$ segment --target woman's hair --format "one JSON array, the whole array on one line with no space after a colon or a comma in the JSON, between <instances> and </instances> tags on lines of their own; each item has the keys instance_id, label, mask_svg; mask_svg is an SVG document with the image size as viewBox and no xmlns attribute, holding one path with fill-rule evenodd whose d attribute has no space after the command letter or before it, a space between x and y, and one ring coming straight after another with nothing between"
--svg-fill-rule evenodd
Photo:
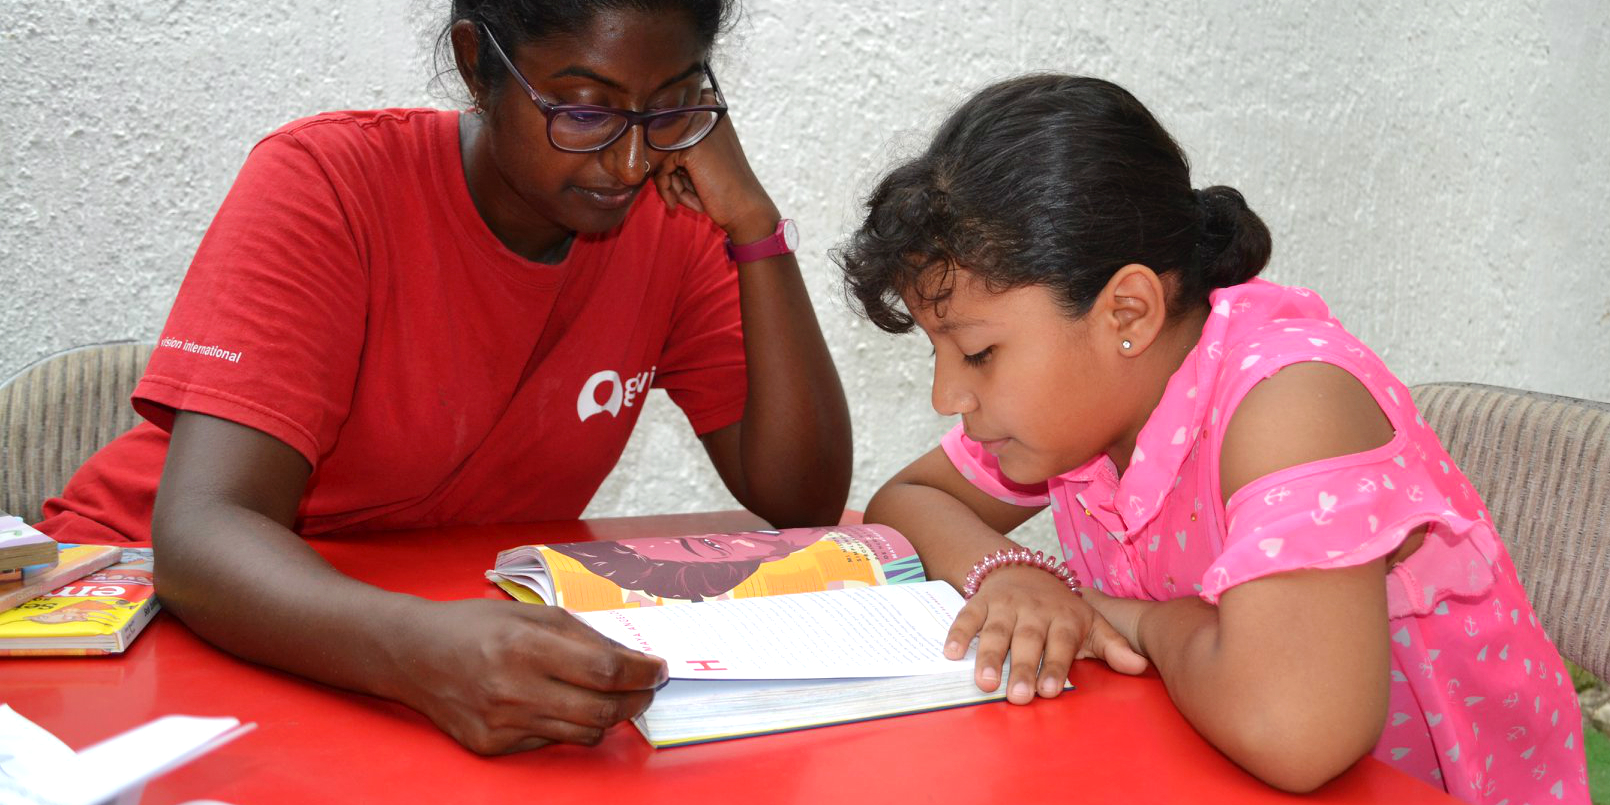
<instances>
[{"instance_id":1,"label":"woman's hair","mask_svg":"<svg viewBox=\"0 0 1610 805\"><path fill-rule=\"evenodd\" d=\"M682 15L690 24L706 50L729 24L736 0L452 0L449 18L438 35L436 48L438 77L450 71L453 64L451 28L461 20L488 27L512 59L514 49L525 43L575 35L585 30L600 12L624 10ZM507 78L507 71L478 30L477 77L488 87L496 91Z\"/></svg>"},{"instance_id":2,"label":"woman's hair","mask_svg":"<svg viewBox=\"0 0 1610 805\"><path fill-rule=\"evenodd\" d=\"M1033 284L1050 287L1071 317L1083 316L1112 276L1124 265L1138 263L1176 279L1171 316L1205 300L1212 289L1243 283L1257 275L1268 261L1271 247L1269 231L1236 190L1221 186L1192 190L1185 154L1145 107L1123 88L1101 79L1040 73L997 83L978 93L948 117L925 152L888 172L868 199L866 220L834 256L844 271L849 294L875 326L892 333L908 332L914 322L900 295L909 292L924 304L939 303L950 294L950 271L972 271L993 293Z\"/></svg>"}]
</instances>

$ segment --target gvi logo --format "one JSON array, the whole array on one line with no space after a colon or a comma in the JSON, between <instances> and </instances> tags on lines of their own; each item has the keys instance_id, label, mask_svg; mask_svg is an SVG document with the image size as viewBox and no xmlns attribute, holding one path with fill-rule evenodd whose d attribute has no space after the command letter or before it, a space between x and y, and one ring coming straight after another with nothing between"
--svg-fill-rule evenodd
<instances>
[{"instance_id":1,"label":"gvi logo","mask_svg":"<svg viewBox=\"0 0 1610 805\"><path fill-rule=\"evenodd\" d=\"M647 392L657 366L624 381L618 373L612 370L599 371L587 379L577 399L577 413L580 420L584 421L597 414L606 412L615 417L623 406L630 407L640 395ZM600 404L598 400L600 386L608 386L608 398Z\"/></svg>"}]
</instances>

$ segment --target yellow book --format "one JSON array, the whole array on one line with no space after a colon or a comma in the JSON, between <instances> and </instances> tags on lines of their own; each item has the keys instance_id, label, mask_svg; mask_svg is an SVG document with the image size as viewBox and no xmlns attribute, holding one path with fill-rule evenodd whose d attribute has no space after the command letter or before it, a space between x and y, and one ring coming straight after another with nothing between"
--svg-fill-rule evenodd
<instances>
[{"instance_id":1,"label":"yellow book","mask_svg":"<svg viewBox=\"0 0 1610 805\"><path fill-rule=\"evenodd\" d=\"M120 561L0 613L0 656L69 655L101 655L122 653L160 608L153 587L154 562L150 548L122 548Z\"/></svg>"}]
</instances>

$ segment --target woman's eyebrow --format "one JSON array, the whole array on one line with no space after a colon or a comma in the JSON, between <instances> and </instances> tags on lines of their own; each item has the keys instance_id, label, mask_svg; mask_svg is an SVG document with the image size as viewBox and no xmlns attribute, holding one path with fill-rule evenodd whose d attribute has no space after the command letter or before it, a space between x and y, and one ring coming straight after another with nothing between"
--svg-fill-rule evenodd
<instances>
[{"instance_id":1,"label":"woman's eyebrow","mask_svg":"<svg viewBox=\"0 0 1610 805\"><path fill-rule=\"evenodd\" d=\"M618 92L627 92L626 88L618 82L581 65L569 65L551 74L548 78L573 77L580 77L594 81ZM695 62L679 74L667 80L654 90L656 92L664 89L702 71L703 67L702 63Z\"/></svg>"}]
</instances>

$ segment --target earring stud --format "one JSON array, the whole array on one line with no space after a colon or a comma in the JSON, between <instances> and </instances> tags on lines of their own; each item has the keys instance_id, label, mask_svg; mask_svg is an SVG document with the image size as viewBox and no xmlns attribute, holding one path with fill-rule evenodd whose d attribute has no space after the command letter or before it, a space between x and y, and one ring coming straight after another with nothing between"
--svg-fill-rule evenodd
<instances>
[{"instance_id":1,"label":"earring stud","mask_svg":"<svg viewBox=\"0 0 1610 805\"><path fill-rule=\"evenodd\" d=\"M1132 344L1130 340L1126 339L1121 342L1121 349L1127 350L1131 348Z\"/></svg>"}]
</instances>

